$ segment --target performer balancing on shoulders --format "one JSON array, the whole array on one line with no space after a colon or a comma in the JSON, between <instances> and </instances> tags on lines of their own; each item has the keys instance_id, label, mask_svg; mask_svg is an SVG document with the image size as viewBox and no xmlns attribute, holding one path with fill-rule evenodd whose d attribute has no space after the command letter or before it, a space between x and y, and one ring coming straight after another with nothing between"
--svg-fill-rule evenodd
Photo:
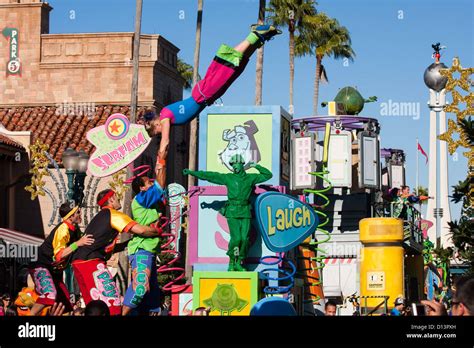
<instances>
[{"instance_id":1,"label":"performer balancing on shoulders","mask_svg":"<svg viewBox=\"0 0 474 348\"><path fill-rule=\"evenodd\" d=\"M159 231L153 227L139 225L124 213L120 212L121 204L114 191L110 189L100 191L97 198L97 202L101 209L97 215L93 218L87 227L85 233L93 235L94 241L92 244L78 250L73 257L72 265L77 282L86 305L93 300L102 300L108 305L111 315L121 315L121 301L118 288L111 274L106 265L106 259L114 252L114 248L117 241L119 233L127 232L145 237L155 237L159 235Z\"/></svg>"},{"instance_id":2,"label":"performer balancing on shoulders","mask_svg":"<svg viewBox=\"0 0 474 348\"><path fill-rule=\"evenodd\" d=\"M63 271L66 267L73 253L77 250L92 244L94 240L91 236L86 234L78 240L79 232L77 225L81 223L81 212L78 206L67 202L60 206L59 213L62 218L62 222L52 230L48 236L38 249L38 256L36 261L32 262L29 266L29 272L35 284L35 290L38 295L36 302L31 309L30 314L34 316L39 314L46 306L52 306L55 302L64 303L66 313L72 310L72 306L69 299L69 293L63 281Z\"/></svg>"},{"instance_id":3,"label":"performer balancing on shoulders","mask_svg":"<svg viewBox=\"0 0 474 348\"><path fill-rule=\"evenodd\" d=\"M205 77L194 86L191 97L164 107L157 118L153 112L145 114L145 126L150 136L161 134L161 138L158 155L158 164L159 168L166 166L166 161L170 139L170 128L172 124L183 124L189 122L201 112L206 106L211 105L224 94L237 77L243 72L252 54L267 41L273 38L274 36L283 33L272 25L251 25L251 32L246 39L233 48L225 44L221 45L207 71Z\"/></svg>"},{"instance_id":4,"label":"performer balancing on shoulders","mask_svg":"<svg viewBox=\"0 0 474 348\"><path fill-rule=\"evenodd\" d=\"M124 299L124 305L122 311L123 316L129 314L133 309L137 309L140 314L156 313L160 313L160 292L158 284L156 255L159 251L160 237L146 238L136 234L128 243L128 250L129 258L132 269L132 281L127 290ZM157 181L144 176L135 178L132 183L132 188L135 194L131 207L133 219L140 224L147 226L156 223L160 217L159 208L159 202L164 202L164 192L163 188L165 185L163 172L165 168L156 169L156 173Z\"/></svg>"}]
</instances>

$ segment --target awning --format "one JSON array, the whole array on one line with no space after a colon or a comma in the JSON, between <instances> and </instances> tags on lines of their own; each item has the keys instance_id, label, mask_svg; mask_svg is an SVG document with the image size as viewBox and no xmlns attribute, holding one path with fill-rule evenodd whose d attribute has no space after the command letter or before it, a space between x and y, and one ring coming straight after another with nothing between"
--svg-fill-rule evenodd
<instances>
[{"instance_id":1,"label":"awning","mask_svg":"<svg viewBox=\"0 0 474 348\"><path fill-rule=\"evenodd\" d=\"M33 245L37 246L41 245L44 241L44 239L32 236L21 232L15 231L10 229L0 228L0 239L3 239L7 243L13 244L28 245Z\"/></svg>"}]
</instances>

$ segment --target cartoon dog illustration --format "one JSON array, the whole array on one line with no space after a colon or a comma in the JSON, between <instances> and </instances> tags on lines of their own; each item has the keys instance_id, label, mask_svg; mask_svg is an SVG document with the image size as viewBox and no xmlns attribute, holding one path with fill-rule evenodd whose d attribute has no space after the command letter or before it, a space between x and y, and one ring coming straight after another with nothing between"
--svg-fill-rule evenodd
<instances>
[{"instance_id":1,"label":"cartoon dog illustration","mask_svg":"<svg viewBox=\"0 0 474 348\"><path fill-rule=\"evenodd\" d=\"M257 143L255 139L255 135L258 131L258 128L253 120L249 120L242 125L236 125L233 130L229 129L225 129L222 135L222 139L228 142L227 146L223 151L218 154L223 164L231 171L233 170L229 162L233 155L239 154L244 158L245 162L244 168L249 169L249 163L252 162L258 163L261 159L260 151Z\"/></svg>"}]
</instances>

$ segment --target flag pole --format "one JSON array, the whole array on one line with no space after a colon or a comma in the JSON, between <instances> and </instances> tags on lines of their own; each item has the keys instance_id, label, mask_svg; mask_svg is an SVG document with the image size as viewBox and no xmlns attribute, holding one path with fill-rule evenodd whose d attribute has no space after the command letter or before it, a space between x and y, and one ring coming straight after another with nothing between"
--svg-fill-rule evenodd
<instances>
[{"instance_id":1,"label":"flag pole","mask_svg":"<svg viewBox=\"0 0 474 348\"><path fill-rule=\"evenodd\" d=\"M418 196L421 194L417 191L419 191L419 145L418 138L416 138L417 145L416 152L416 188L416 195Z\"/></svg>"}]
</instances>

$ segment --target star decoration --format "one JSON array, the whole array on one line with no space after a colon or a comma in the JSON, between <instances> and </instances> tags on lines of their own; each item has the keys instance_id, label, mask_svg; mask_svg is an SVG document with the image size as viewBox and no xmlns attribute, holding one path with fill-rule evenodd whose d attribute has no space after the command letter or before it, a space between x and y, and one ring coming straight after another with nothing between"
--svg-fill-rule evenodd
<instances>
[{"instance_id":1,"label":"star decoration","mask_svg":"<svg viewBox=\"0 0 474 348\"><path fill-rule=\"evenodd\" d=\"M111 124L110 125L111 133L119 133L120 124L119 126L116 121Z\"/></svg>"},{"instance_id":2,"label":"star decoration","mask_svg":"<svg viewBox=\"0 0 474 348\"><path fill-rule=\"evenodd\" d=\"M126 174L126 170L122 168L122 170L112 175L112 182L109 184L112 190L114 190L119 200L122 200L124 194L128 189L128 188L124 183L124 179Z\"/></svg>"},{"instance_id":3,"label":"star decoration","mask_svg":"<svg viewBox=\"0 0 474 348\"><path fill-rule=\"evenodd\" d=\"M470 85L469 80L469 76L474 73L474 68L462 68L459 58L455 57L453 61L452 67L448 69L440 69L439 72L442 76L447 77L448 81L445 87L446 91L452 91L457 86L458 86L466 91L469 91ZM453 74L457 72L461 74L459 79L454 79Z\"/></svg>"},{"instance_id":4,"label":"star decoration","mask_svg":"<svg viewBox=\"0 0 474 348\"><path fill-rule=\"evenodd\" d=\"M463 154L468 160L469 169L474 167L474 148L470 143L468 135L465 133L461 124L466 118L474 114L474 93L471 92L471 82L470 77L474 72L474 68L467 68L463 69L461 65L458 57L454 57L452 68L446 69L440 69L440 74L448 79L445 89L451 92L452 98L452 103L444 107L444 112L456 113L457 123L453 120L448 120L448 128L446 132L438 136L438 139L448 142L448 150L451 155L461 146L467 149ZM462 96L461 93L455 90L456 86L468 92L467 96ZM456 72L460 74L459 79L455 79L452 75ZM461 110L459 106L462 102L466 105L464 110ZM458 134L460 139L456 140L453 139L453 134ZM470 197L471 205L474 206L474 201Z\"/></svg>"},{"instance_id":5,"label":"star decoration","mask_svg":"<svg viewBox=\"0 0 474 348\"><path fill-rule=\"evenodd\" d=\"M461 127L458 126L455 121L451 120L448 120L448 128L446 132L438 136L439 141L440 140L445 141L448 143L448 150L451 155L455 152L458 147L463 145L463 143L462 139L454 140L452 136L456 133L461 133Z\"/></svg>"},{"instance_id":6,"label":"star decoration","mask_svg":"<svg viewBox=\"0 0 474 348\"><path fill-rule=\"evenodd\" d=\"M463 155L468 159L468 166L470 167L474 167L474 147L471 147L468 151L464 152L463 151Z\"/></svg>"},{"instance_id":7,"label":"star decoration","mask_svg":"<svg viewBox=\"0 0 474 348\"><path fill-rule=\"evenodd\" d=\"M39 195L44 196L45 192L43 188L46 183L42 180L43 176L49 175L46 169L49 163L49 159L46 155L46 153L49 148L49 146L40 142L38 139L34 144L29 146L31 153L31 167L28 173L32 174L31 183L30 185L25 187L25 190L31 193L31 200L36 199Z\"/></svg>"},{"instance_id":8,"label":"star decoration","mask_svg":"<svg viewBox=\"0 0 474 348\"><path fill-rule=\"evenodd\" d=\"M452 103L445 106L444 109L445 112L455 113L457 117L458 122L466 117L470 115L474 115L474 93L470 93L464 97L458 92L454 90L451 92L453 101ZM462 111L460 110L458 105L461 103L466 103L466 108Z\"/></svg>"}]
</instances>

